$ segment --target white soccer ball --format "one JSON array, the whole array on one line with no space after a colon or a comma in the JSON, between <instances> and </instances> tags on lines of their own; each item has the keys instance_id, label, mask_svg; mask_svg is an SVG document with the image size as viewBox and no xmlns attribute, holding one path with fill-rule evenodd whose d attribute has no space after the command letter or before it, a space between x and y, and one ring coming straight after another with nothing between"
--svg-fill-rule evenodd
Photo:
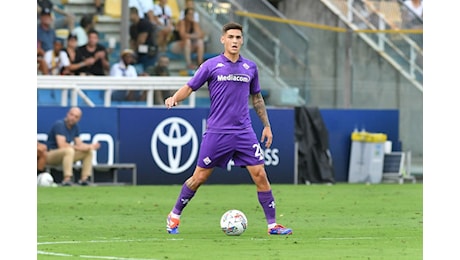
<instances>
[{"instance_id":1,"label":"white soccer ball","mask_svg":"<svg viewBox=\"0 0 460 260\"><path fill-rule=\"evenodd\" d=\"M220 223L221 228L224 233L225 234L229 236L238 236L245 232L247 228L248 222L246 217L244 213L238 210L234 209L230 210L229 210L223 214L221 218Z\"/></svg>"},{"instance_id":2,"label":"white soccer ball","mask_svg":"<svg viewBox=\"0 0 460 260\"><path fill-rule=\"evenodd\" d=\"M37 185L41 187L53 187L57 185L54 182L54 180L51 174L47 172L42 172L44 173L40 173L37 177Z\"/></svg>"}]
</instances>

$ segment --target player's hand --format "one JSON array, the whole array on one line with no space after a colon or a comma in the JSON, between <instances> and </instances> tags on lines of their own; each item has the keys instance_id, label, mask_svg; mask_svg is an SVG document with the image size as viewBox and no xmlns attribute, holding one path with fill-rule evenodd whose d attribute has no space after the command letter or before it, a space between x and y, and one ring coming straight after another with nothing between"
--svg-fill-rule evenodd
<instances>
[{"instance_id":1,"label":"player's hand","mask_svg":"<svg viewBox=\"0 0 460 260\"><path fill-rule=\"evenodd\" d=\"M177 106L177 103L173 95L172 97L168 97L165 101L165 104L168 109L174 106Z\"/></svg>"},{"instance_id":2,"label":"player's hand","mask_svg":"<svg viewBox=\"0 0 460 260\"><path fill-rule=\"evenodd\" d=\"M270 147L272 143L273 137L272 133L271 128L270 126L267 126L263 128L261 139L261 142L264 142L265 140L265 147L268 148Z\"/></svg>"}]
</instances>

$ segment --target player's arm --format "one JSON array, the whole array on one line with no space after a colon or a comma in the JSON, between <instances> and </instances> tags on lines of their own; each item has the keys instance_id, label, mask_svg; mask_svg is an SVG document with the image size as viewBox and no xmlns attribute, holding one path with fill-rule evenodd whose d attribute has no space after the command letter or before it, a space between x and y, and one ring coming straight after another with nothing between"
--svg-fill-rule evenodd
<instances>
[{"instance_id":1,"label":"player's arm","mask_svg":"<svg viewBox=\"0 0 460 260\"><path fill-rule=\"evenodd\" d=\"M260 92L259 93L252 95L252 100L253 106L264 127L262 132L261 141L262 143L266 140L265 144L266 148L268 148L272 145L273 135L271 129L270 123L268 118L268 114L266 108L264 100Z\"/></svg>"},{"instance_id":2,"label":"player's arm","mask_svg":"<svg viewBox=\"0 0 460 260\"><path fill-rule=\"evenodd\" d=\"M179 89L175 92L173 96L169 97L165 100L165 104L168 109L172 107L177 105L180 102L188 98L193 91L193 89L187 85L185 85Z\"/></svg>"}]
</instances>

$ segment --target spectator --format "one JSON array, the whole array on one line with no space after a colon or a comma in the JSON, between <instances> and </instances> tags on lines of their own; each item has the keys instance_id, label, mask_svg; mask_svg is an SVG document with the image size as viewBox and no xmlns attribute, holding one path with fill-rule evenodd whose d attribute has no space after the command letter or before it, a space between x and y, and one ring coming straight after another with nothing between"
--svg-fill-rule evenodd
<instances>
[{"instance_id":1,"label":"spectator","mask_svg":"<svg viewBox=\"0 0 460 260\"><path fill-rule=\"evenodd\" d=\"M195 9L195 4L194 0L185 0L185 9L184 9L180 11L179 20L181 20L185 17L184 12L186 8L190 8ZM194 14L194 20L197 22L199 22L199 13L195 11Z\"/></svg>"},{"instance_id":2,"label":"spectator","mask_svg":"<svg viewBox=\"0 0 460 260\"><path fill-rule=\"evenodd\" d=\"M49 72L50 75L60 75L65 71L69 71L70 62L66 53L63 49L63 40L59 38L56 38L54 42L54 48L45 52L44 59L47 65Z\"/></svg>"},{"instance_id":3,"label":"spectator","mask_svg":"<svg viewBox=\"0 0 460 260\"><path fill-rule=\"evenodd\" d=\"M403 21L405 25L404 27L406 28L413 29L421 29L422 25L423 17L423 1L421 0L405 0L404 3L405 6L403 14Z\"/></svg>"},{"instance_id":4,"label":"spectator","mask_svg":"<svg viewBox=\"0 0 460 260\"><path fill-rule=\"evenodd\" d=\"M74 69L78 69L79 64L75 64L76 53L77 45L77 41L78 39L76 35L70 34L68 35L66 47L64 50L67 55L68 59L69 59L70 65L67 70L65 68L62 74L65 75L75 75L75 71L71 70Z\"/></svg>"},{"instance_id":5,"label":"spectator","mask_svg":"<svg viewBox=\"0 0 460 260\"><path fill-rule=\"evenodd\" d=\"M96 13L100 15L103 15L104 13L102 6L102 4L101 0L94 0L94 5L96 9Z\"/></svg>"},{"instance_id":6,"label":"spectator","mask_svg":"<svg viewBox=\"0 0 460 260\"><path fill-rule=\"evenodd\" d=\"M158 29L157 32L157 41L160 52L165 52L168 43L172 34L174 27L172 21L172 11L170 7L167 3L167 0L159 0L158 4L155 4L153 10L154 16L158 19L154 19Z\"/></svg>"},{"instance_id":7,"label":"spectator","mask_svg":"<svg viewBox=\"0 0 460 260\"><path fill-rule=\"evenodd\" d=\"M157 20L156 16L155 18L153 13L154 5L154 1L152 0L129 0L128 4L130 8L133 7L137 8L138 14L140 19L145 19L149 21L153 24L155 25L155 21Z\"/></svg>"},{"instance_id":8,"label":"spectator","mask_svg":"<svg viewBox=\"0 0 460 260\"><path fill-rule=\"evenodd\" d=\"M149 74L147 75L156 76L170 76L169 67L170 61L169 57L165 54L162 54L159 58L157 63L156 66L152 67L150 67L145 71Z\"/></svg>"},{"instance_id":9,"label":"spectator","mask_svg":"<svg viewBox=\"0 0 460 260\"><path fill-rule=\"evenodd\" d=\"M194 14L194 9L190 8L185 8L185 18L179 21L177 25L177 33L175 33L176 37L170 45L170 49L173 53L180 54L184 55L188 70L189 69L195 69L197 66L192 63L192 59L191 54L195 52L197 53L197 58L198 66L203 62L204 52L204 39L205 35L200 26L199 23L193 20Z\"/></svg>"},{"instance_id":10,"label":"spectator","mask_svg":"<svg viewBox=\"0 0 460 260\"><path fill-rule=\"evenodd\" d=\"M79 136L80 135L80 131L78 123L82 116L81 108L73 107L69 109L65 118L57 121L53 124L48 135L47 145L48 145L47 163L51 165L62 165L63 171L63 175L62 186L72 186L73 184L71 180L73 175L73 162L82 161L82 166L81 177L78 183L81 185L85 186L89 185L88 179L92 174L92 165L93 151L100 149L100 143L95 143L89 144L82 141Z\"/></svg>"},{"instance_id":11,"label":"spectator","mask_svg":"<svg viewBox=\"0 0 460 260\"><path fill-rule=\"evenodd\" d=\"M41 173L46 171L47 155L47 145L38 141L37 142L37 175Z\"/></svg>"},{"instance_id":12,"label":"spectator","mask_svg":"<svg viewBox=\"0 0 460 260\"><path fill-rule=\"evenodd\" d=\"M112 65L110 71L110 76L117 77L130 77L134 78L138 76L135 68L132 64L134 63L134 56L135 54L133 50L129 49L124 49L121 54L121 58L119 62ZM122 101L127 100L131 101L135 100L139 100L143 93L138 93L141 91L124 91L120 90L112 92L112 100L117 101Z\"/></svg>"},{"instance_id":13,"label":"spectator","mask_svg":"<svg viewBox=\"0 0 460 260\"><path fill-rule=\"evenodd\" d=\"M170 61L168 56L164 54L158 58L158 60L156 66L147 68L146 73L143 75L148 76L170 76L169 65ZM167 90L158 90L154 92L154 104L164 104L164 102L165 98L171 95L171 91Z\"/></svg>"},{"instance_id":14,"label":"spectator","mask_svg":"<svg viewBox=\"0 0 460 260\"><path fill-rule=\"evenodd\" d=\"M153 24L146 19L142 19L139 17L137 8L131 6L130 11L130 17L131 25L129 29L130 37L130 43L131 49L136 51L137 57L137 64L141 64L142 68L140 73L144 72L146 68L150 66L154 66L156 61L157 55L157 46L155 38L155 28Z\"/></svg>"},{"instance_id":15,"label":"spectator","mask_svg":"<svg viewBox=\"0 0 460 260\"><path fill-rule=\"evenodd\" d=\"M85 45L88 41L88 33L89 31L94 29L95 28L95 24L94 17L92 14L86 14L82 16L80 20L80 24L73 30L71 34L73 34L77 36L78 42L78 47Z\"/></svg>"},{"instance_id":16,"label":"spectator","mask_svg":"<svg viewBox=\"0 0 460 260\"><path fill-rule=\"evenodd\" d=\"M85 45L77 48L75 62L71 69L76 71L76 75L93 75L102 76L107 74L106 71L110 70L110 65L108 59L108 54L105 47L99 43L98 32L93 29L88 32L88 43Z\"/></svg>"},{"instance_id":17,"label":"spectator","mask_svg":"<svg viewBox=\"0 0 460 260\"><path fill-rule=\"evenodd\" d=\"M56 37L56 35L55 31L52 27L51 9L47 8L43 8L40 14L40 21L38 25L37 32L37 37L39 52L43 52L43 54L47 51L53 48L53 44Z\"/></svg>"},{"instance_id":18,"label":"spectator","mask_svg":"<svg viewBox=\"0 0 460 260\"><path fill-rule=\"evenodd\" d=\"M37 0L37 14L39 14L45 9L51 10L50 11L50 16L52 11L59 14L63 16L60 18L52 17L54 21L53 26L51 26L55 29L59 29L63 28L68 29L70 33L72 31L74 27L75 17L72 13L67 12L63 9L56 5L50 0Z\"/></svg>"},{"instance_id":19,"label":"spectator","mask_svg":"<svg viewBox=\"0 0 460 260\"><path fill-rule=\"evenodd\" d=\"M44 57L44 52L40 45L40 41L37 40L37 74L46 75L50 74L49 73L46 63L43 57Z\"/></svg>"}]
</instances>

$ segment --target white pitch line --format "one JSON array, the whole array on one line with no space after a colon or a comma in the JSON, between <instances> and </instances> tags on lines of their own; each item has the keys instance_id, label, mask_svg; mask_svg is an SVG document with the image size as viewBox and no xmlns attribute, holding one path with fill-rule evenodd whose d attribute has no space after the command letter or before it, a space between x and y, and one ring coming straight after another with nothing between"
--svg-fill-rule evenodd
<instances>
[{"instance_id":1,"label":"white pitch line","mask_svg":"<svg viewBox=\"0 0 460 260\"><path fill-rule=\"evenodd\" d=\"M365 240L378 239L380 238L374 237L330 237L328 238L319 238L319 240Z\"/></svg>"},{"instance_id":2,"label":"white pitch line","mask_svg":"<svg viewBox=\"0 0 460 260\"><path fill-rule=\"evenodd\" d=\"M376 239L374 240L381 239L388 239L388 237L327 237L325 238L317 238L320 240L369 240ZM408 236L399 236L397 237L392 237L390 238L399 239L409 239L414 237Z\"/></svg>"},{"instance_id":3,"label":"white pitch line","mask_svg":"<svg viewBox=\"0 0 460 260\"><path fill-rule=\"evenodd\" d=\"M37 254L48 255L56 256L69 257L92 258L90 259L100 259L119 260L157 260L159 259L149 258L125 258L110 256L101 256L81 255L75 255L62 253L48 252L41 251L37 251Z\"/></svg>"},{"instance_id":4,"label":"white pitch line","mask_svg":"<svg viewBox=\"0 0 460 260\"><path fill-rule=\"evenodd\" d=\"M65 257L75 257L86 258L97 259L120 260L159 260L155 258L126 258L111 256L102 256L80 255L74 255L65 253L51 252L47 252L39 250L38 249L37 254L46 255L60 256ZM121 240L100 240L78 241L66 241L44 242L38 242L37 245L46 245L67 244L91 243L102 243L125 242L134 242L154 240L161 240L159 239L151 238L153 239L143 239ZM180 239L175 239L178 240Z\"/></svg>"},{"instance_id":5,"label":"white pitch line","mask_svg":"<svg viewBox=\"0 0 460 260\"><path fill-rule=\"evenodd\" d=\"M148 239L123 239L125 240L117 239L98 240L78 241L53 241L37 242L37 246L44 245L72 244L93 243L103 243L126 242L131 242L154 241L162 240L173 241L181 241L185 238L168 238L164 239L154 238L150 238ZM48 255L66 257L73 257L88 258L97 259L120 260L159 260L154 258L126 258L111 256L101 256L79 255L74 255L65 253L53 252L48 252L40 250L37 250L37 254L42 255ZM264 241L269 239L259 238L247 238L253 240L259 240ZM239 241L242 238L238 238Z\"/></svg>"}]
</instances>

